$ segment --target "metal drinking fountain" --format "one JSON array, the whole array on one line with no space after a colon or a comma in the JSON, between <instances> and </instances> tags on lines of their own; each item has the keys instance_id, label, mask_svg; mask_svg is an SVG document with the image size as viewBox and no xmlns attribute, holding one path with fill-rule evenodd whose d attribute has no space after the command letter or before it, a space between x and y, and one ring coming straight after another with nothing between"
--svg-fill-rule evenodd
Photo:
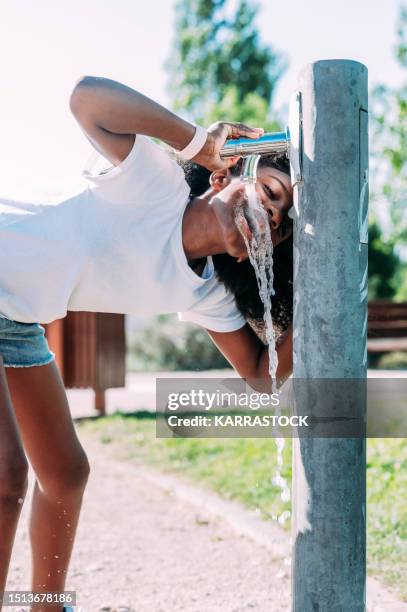
<instances>
[{"instance_id":1,"label":"metal drinking fountain","mask_svg":"<svg viewBox=\"0 0 407 612\"><path fill-rule=\"evenodd\" d=\"M256 139L244 139L228 140L220 152L220 157L225 158L237 156L241 156L245 158L242 168L241 180L246 183L255 183L257 179L257 168L261 155L270 155L274 154L278 155L285 154L289 157L290 141L289 128L287 127L285 132L280 132L266 133L262 136Z\"/></svg>"},{"instance_id":2,"label":"metal drinking fountain","mask_svg":"<svg viewBox=\"0 0 407 612\"><path fill-rule=\"evenodd\" d=\"M274 132L266 133L262 136L256 139L245 139L227 140L220 152L220 157L225 158L240 156L274 154L284 154L289 155L290 141L290 135L288 126L284 132Z\"/></svg>"},{"instance_id":3,"label":"metal drinking fountain","mask_svg":"<svg viewBox=\"0 0 407 612\"><path fill-rule=\"evenodd\" d=\"M285 131L265 133L263 136L255 139L228 139L220 151L220 158L226 158L240 156L245 158L242 170L241 179L245 182L255 182L257 175L257 167L260 155L278 155L285 154L290 162L291 185L295 186L302 181L302 101L301 92L297 91L291 96L289 108L289 120Z\"/></svg>"}]
</instances>

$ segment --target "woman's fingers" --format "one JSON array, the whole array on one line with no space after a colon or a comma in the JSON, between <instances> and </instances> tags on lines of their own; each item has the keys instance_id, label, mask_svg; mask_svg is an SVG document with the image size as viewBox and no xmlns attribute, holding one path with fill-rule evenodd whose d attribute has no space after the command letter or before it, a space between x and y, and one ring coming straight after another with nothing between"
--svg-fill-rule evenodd
<instances>
[{"instance_id":1,"label":"woman's fingers","mask_svg":"<svg viewBox=\"0 0 407 612\"><path fill-rule=\"evenodd\" d=\"M220 157L220 151L228 139L232 139L247 138L256 139L260 137L264 134L263 128L257 127L253 128L242 123L222 122L218 122L209 126L207 141L202 150L192 159L197 163L207 168L211 171L227 169L236 164L241 156L236 156L226 159Z\"/></svg>"},{"instance_id":2,"label":"woman's fingers","mask_svg":"<svg viewBox=\"0 0 407 612\"><path fill-rule=\"evenodd\" d=\"M264 134L264 129L259 127L253 128L244 124L240 123L227 123L226 125L228 129L229 135L232 139L237 139L243 137L249 138L256 139Z\"/></svg>"}]
</instances>

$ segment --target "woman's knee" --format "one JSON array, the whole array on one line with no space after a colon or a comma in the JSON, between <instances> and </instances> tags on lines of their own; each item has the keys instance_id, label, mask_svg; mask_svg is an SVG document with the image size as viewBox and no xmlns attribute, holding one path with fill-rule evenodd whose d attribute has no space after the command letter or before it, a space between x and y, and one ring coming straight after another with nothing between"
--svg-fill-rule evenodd
<instances>
[{"instance_id":1,"label":"woman's knee","mask_svg":"<svg viewBox=\"0 0 407 612\"><path fill-rule=\"evenodd\" d=\"M75 494L84 490L90 473L90 465L86 453L81 450L75 457L57 462L50 468L48 473L42 477L37 474L37 478L42 490L54 497L60 497L68 495L71 493Z\"/></svg>"},{"instance_id":2,"label":"woman's knee","mask_svg":"<svg viewBox=\"0 0 407 612\"><path fill-rule=\"evenodd\" d=\"M18 458L14 455L8 457L0 456L0 499L20 498L24 498L28 487L28 463L25 457Z\"/></svg>"}]
</instances>

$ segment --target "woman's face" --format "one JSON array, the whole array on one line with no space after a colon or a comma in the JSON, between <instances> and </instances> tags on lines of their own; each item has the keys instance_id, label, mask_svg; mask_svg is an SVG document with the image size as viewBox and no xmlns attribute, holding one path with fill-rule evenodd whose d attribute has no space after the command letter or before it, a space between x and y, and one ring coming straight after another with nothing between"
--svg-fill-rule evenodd
<instances>
[{"instance_id":1,"label":"woman's face","mask_svg":"<svg viewBox=\"0 0 407 612\"><path fill-rule=\"evenodd\" d=\"M290 178L287 174L274 168L265 166L266 167L259 167L257 173L258 179L256 183L256 190L261 201L269 216L270 227L272 232L272 238L274 246L289 236L292 231L287 231L287 224L284 222L292 205L293 195L293 191Z\"/></svg>"},{"instance_id":2,"label":"woman's face","mask_svg":"<svg viewBox=\"0 0 407 612\"><path fill-rule=\"evenodd\" d=\"M212 191L210 195L210 203L223 234L228 236L228 246L227 252L241 261L248 258L247 250L242 235L243 233L249 239L250 231L248 223L244 215L240 217L239 227L236 223L236 212L240 210L245 198L245 187L238 175L233 175L228 171L217 171L212 173L210 180ZM260 166L257 173L256 189L261 202L267 211L271 232L271 237L274 247L291 235L291 224L287 220L288 212L292 204L292 189L290 177L283 172L272 167ZM215 190L216 195L212 196Z\"/></svg>"}]
</instances>

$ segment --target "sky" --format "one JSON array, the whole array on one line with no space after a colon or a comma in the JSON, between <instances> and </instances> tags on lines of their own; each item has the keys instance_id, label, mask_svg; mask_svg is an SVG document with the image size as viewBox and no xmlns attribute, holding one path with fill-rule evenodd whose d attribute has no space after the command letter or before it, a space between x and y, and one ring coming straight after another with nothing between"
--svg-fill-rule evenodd
<instances>
[{"instance_id":1,"label":"sky","mask_svg":"<svg viewBox=\"0 0 407 612\"><path fill-rule=\"evenodd\" d=\"M1 196L27 198L50 197L80 185L82 169L91 151L90 145L77 125L69 110L69 97L76 80L83 74L105 76L123 82L165 105L170 105L166 89L168 83L164 63L170 52L173 36L173 0L153 0L149 2L136 0L37 0L14 0L10 2L0 0L1 16L0 26L1 88L0 138ZM283 108L296 88L297 75L302 66L317 59L346 58L360 61L368 65L370 84L381 82L396 86L403 76L394 59L394 50L399 2L395 0L306 0L277 1L260 0L261 10L258 21L263 41L271 44L275 50L283 53L289 65L277 88L274 103L274 108Z\"/></svg>"}]
</instances>

